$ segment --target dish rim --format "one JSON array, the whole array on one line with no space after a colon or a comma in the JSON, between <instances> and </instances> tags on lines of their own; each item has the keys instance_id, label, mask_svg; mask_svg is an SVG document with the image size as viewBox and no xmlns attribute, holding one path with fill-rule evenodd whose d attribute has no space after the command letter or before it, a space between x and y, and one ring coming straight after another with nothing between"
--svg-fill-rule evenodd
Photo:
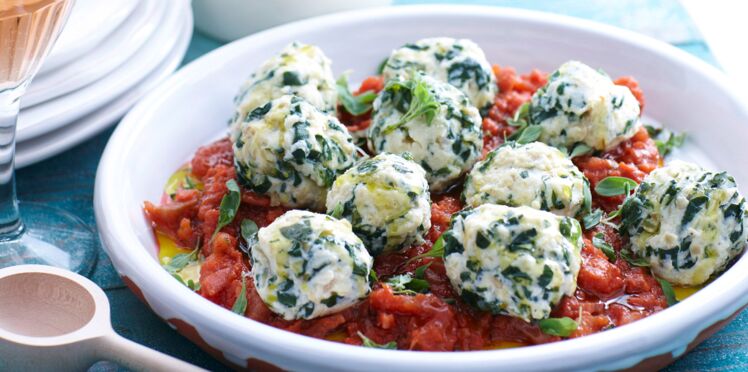
<instances>
[{"instance_id":1,"label":"dish rim","mask_svg":"<svg viewBox=\"0 0 748 372\"><path fill-rule=\"evenodd\" d=\"M127 272L139 274L153 289L149 292L167 296L185 317L222 334L225 340L251 344L269 355L279 355L289 352L309 354L321 359L326 358L340 362L363 363L367 366L393 365L405 369L433 366L437 368L485 368L492 365L522 366L524 361L533 360L533 366L554 362L560 369L559 358L577 355L592 356L588 363L603 364L608 368L627 368L649 357L671 352L673 345L680 345L686 338L689 342L711 325L730 316L748 302L748 287L739 285L748 275L748 257L744 256L709 285L679 305L619 328L561 342L510 349L463 352L417 352L401 350L378 350L307 337L267 325L233 313L208 301L172 279L149 254L136 237L137 230L120 225L112 226L110 219L117 208L103 208L105 201L115 201L116 195L110 197L110 183L116 179L116 164L122 160L118 154L135 145L134 138L146 128L146 120L171 93L201 78L206 65L218 66L222 60L239 54L238 50L255 40L277 37L285 32L301 33L305 30L370 18L449 16L462 17L487 17L499 19L516 19L529 23L548 24L576 31L594 34L648 50L670 63L679 63L711 80L742 109L743 114L748 118L748 108L744 105L726 77L716 68L676 47L637 33L587 20L527 10L475 5L412 5L349 11L309 19L280 26L246 37L210 52L182 69L166 82L151 92L125 117L112 136L101 160L97 173L95 196L97 222L108 253L116 257L130 256ZM676 357L686 351L684 347L672 354ZM126 255L120 247L130 245ZM234 329L227 335L225 329Z\"/></svg>"}]
</instances>

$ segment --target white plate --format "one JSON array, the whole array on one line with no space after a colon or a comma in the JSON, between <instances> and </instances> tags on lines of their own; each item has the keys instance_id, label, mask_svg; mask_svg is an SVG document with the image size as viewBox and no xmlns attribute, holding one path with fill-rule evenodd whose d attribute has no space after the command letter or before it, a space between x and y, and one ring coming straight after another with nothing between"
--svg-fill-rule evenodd
<instances>
[{"instance_id":1,"label":"white plate","mask_svg":"<svg viewBox=\"0 0 748 372\"><path fill-rule=\"evenodd\" d=\"M550 344L504 350L441 353L382 350L345 345L290 333L240 316L199 296L175 280L158 264L156 244L150 224L141 209L144 200L159 201L167 178L202 145L226 130L226 121L232 113L232 99L240 84L261 62L295 39L319 45L333 62L335 73L354 68L356 80L374 71L378 63L395 47L424 37L445 35L472 38L484 49L490 62L526 71L536 67L548 72L572 57L605 70L613 76L632 75L639 80L647 98L647 114L675 130L688 132L690 140L716 166L730 172L742 185L748 185L748 170L743 161L748 158L748 107L742 105L728 79L715 68L681 50L642 35L588 21L536 12L488 7L432 6L396 7L341 13L294 23L259 33L218 49L182 69L144 99L123 119L108 144L98 167L94 201L98 229L108 255L125 282L162 318L212 354L245 368L269 369L268 363L289 370L434 371L609 370L633 367L650 370L660 368L726 324L748 301L748 254L739 259L733 267L700 291L675 306L634 323L589 336Z\"/></svg>"},{"instance_id":2,"label":"white plate","mask_svg":"<svg viewBox=\"0 0 748 372\"><path fill-rule=\"evenodd\" d=\"M168 54L175 44L179 31L181 13L174 11L174 5L170 5L164 15L158 22L157 30L137 53L116 70L100 80L79 90L53 100L22 110L19 116L17 134L17 141L21 142L59 128L80 118L101 107L139 82L161 62Z\"/></svg>"},{"instance_id":3,"label":"white plate","mask_svg":"<svg viewBox=\"0 0 748 372\"><path fill-rule=\"evenodd\" d=\"M182 6L180 32L175 46L166 59L139 84L114 100L110 102L103 108L86 116L67 126L32 139L17 144L15 156L16 168L21 168L49 158L62 152L94 136L113 124L119 119L141 98L175 71L184 57L191 39L193 28L193 23L190 6ZM172 5L172 9L177 7Z\"/></svg>"},{"instance_id":4,"label":"white plate","mask_svg":"<svg viewBox=\"0 0 748 372\"><path fill-rule=\"evenodd\" d=\"M39 74L45 74L67 63L84 54L95 47L122 23L132 12L141 0L76 0L72 12L64 29L41 69Z\"/></svg>"},{"instance_id":5,"label":"white plate","mask_svg":"<svg viewBox=\"0 0 748 372\"><path fill-rule=\"evenodd\" d=\"M136 53L154 32L166 8L166 3L158 0L142 0L130 17L103 42L93 49L73 62L67 64L47 74L34 78L22 100L22 109L28 108L35 105L64 95L87 85L110 73Z\"/></svg>"}]
</instances>

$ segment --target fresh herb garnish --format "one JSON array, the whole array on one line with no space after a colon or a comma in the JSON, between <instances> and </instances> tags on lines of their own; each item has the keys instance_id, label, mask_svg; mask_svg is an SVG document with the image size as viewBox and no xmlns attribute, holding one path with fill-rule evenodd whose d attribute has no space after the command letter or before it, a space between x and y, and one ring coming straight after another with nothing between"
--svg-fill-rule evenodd
<instances>
[{"instance_id":1,"label":"fresh herb garnish","mask_svg":"<svg viewBox=\"0 0 748 372\"><path fill-rule=\"evenodd\" d=\"M593 149L589 146L585 144L581 143L579 143L574 147L569 155L570 158L574 158L580 156L586 155L592 153Z\"/></svg>"},{"instance_id":2,"label":"fresh herb garnish","mask_svg":"<svg viewBox=\"0 0 748 372\"><path fill-rule=\"evenodd\" d=\"M378 274L376 272L373 268L370 271L369 276L370 282L377 283L375 282L379 282Z\"/></svg>"},{"instance_id":3,"label":"fresh herb garnish","mask_svg":"<svg viewBox=\"0 0 748 372\"><path fill-rule=\"evenodd\" d=\"M605 241L603 233L597 233L593 236L592 241L594 246L602 251L607 257L609 261L615 263L616 259L615 249L606 241Z\"/></svg>"},{"instance_id":4,"label":"fresh herb garnish","mask_svg":"<svg viewBox=\"0 0 748 372\"><path fill-rule=\"evenodd\" d=\"M415 278L419 279L423 279L425 274L425 272L428 268L433 262L430 262L417 268L414 272L414 274Z\"/></svg>"},{"instance_id":5,"label":"fresh herb garnish","mask_svg":"<svg viewBox=\"0 0 748 372\"><path fill-rule=\"evenodd\" d=\"M416 260L424 258L442 258L444 255L444 245L443 236L440 236L433 245L430 251L428 251L411 258L406 263L406 265Z\"/></svg>"},{"instance_id":6,"label":"fresh herb garnish","mask_svg":"<svg viewBox=\"0 0 748 372\"><path fill-rule=\"evenodd\" d=\"M598 195L610 197L627 194L638 185L635 181L627 177L613 176L609 176L598 182L595 187L595 191Z\"/></svg>"},{"instance_id":7,"label":"fresh herb garnish","mask_svg":"<svg viewBox=\"0 0 748 372\"><path fill-rule=\"evenodd\" d=\"M507 124L511 126L520 128L521 129L527 126L528 124L527 118L529 117L529 110L530 106L529 102L526 102L520 106L515 113L513 119L507 119Z\"/></svg>"},{"instance_id":8,"label":"fresh herb garnish","mask_svg":"<svg viewBox=\"0 0 748 372\"><path fill-rule=\"evenodd\" d=\"M350 92L346 75L344 74L336 81L336 86L339 100L347 112L353 115L361 115L371 110L372 108L372 103L375 99L377 95L374 91L367 91L358 95L354 95Z\"/></svg>"},{"instance_id":9,"label":"fresh herb garnish","mask_svg":"<svg viewBox=\"0 0 748 372\"><path fill-rule=\"evenodd\" d=\"M201 287L199 282L195 282L191 279L189 279L185 284L187 287L194 291L198 291L200 288ZM181 281L181 276L180 279Z\"/></svg>"},{"instance_id":10,"label":"fresh herb garnish","mask_svg":"<svg viewBox=\"0 0 748 372\"><path fill-rule=\"evenodd\" d=\"M631 252L623 248L620 252L621 257L632 266L643 267L648 267L650 266L649 261L642 257L633 257Z\"/></svg>"},{"instance_id":11,"label":"fresh herb garnish","mask_svg":"<svg viewBox=\"0 0 748 372\"><path fill-rule=\"evenodd\" d=\"M585 178L584 177L583 188L583 210L590 213L592 212L592 193L591 193L589 181Z\"/></svg>"},{"instance_id":12,"label":"fresh herb garnish","mask_svg":"<svg viewBox=\"0 0 748 372\"><path fill-rule=\"evenodd\" d=\"M185 177L184 182L185 184L183 188L186 190L197 189L198 187L192 180L192 179L189 175Z\"/></svg>"},{"instance_id":13,"label":"fresh herb garnish","mask_svg":"<svg viewBox=\"0 0 748 372\"><path fill-rule=\"evenodd\" d=\"M678 303L679 301L675 298L675 293L671 284L665 280L658 278L657 279L663 291L663 293L667 301L669 307L674 305Z\"/></svg>"},{"instance_id":14,"label":"fresh herb garnish","mask_svg":"<svg viewBox=\"0 0 748 372\"><path fill-rule=\"evenodd\" d=\"M171 258L168 263L162 266L169 274L182 284L194 291L200 290L200 282L195 283L191 278L185 282L180 273L185 267L198 261L198 257L200 249L200 241L199 239L194 250L188 253L180 253Z\"/></svg>"},{"instance_id":15,"label":"fresh herb garnish","mask_svg":"<svg viewBox=\"0 0 748 372\"><path fill-rule=\"evenodd\" d=\"M177 281L183 285L184 285L193 291L198 291L200 288L200 284L198 281L197 283L190 279L185 282L183 278L178 274L176 273L172 273L174 274L171 274Z\"/></svg>"},{"instance_id":16,"label":"fresh herb garnish","mask_svg":"<svg viewBox=\"0 0 748 372\"><path fill-rule=\"evenodd\" d=\"M684 144L686 137L686 133L676 133L661 127L656 127L652 125L644 125L650 136L654 141L661 156L664 157L670 154L673 149L680 147Z\"/></svg>"},{"instance_id":17,"label":"fresh herb garnish","mask_svg":"<svg viewBox=\"0 0 748 372\"><path fill-rule=\"evenodd\" d=\"M507 124L517 128L515 132L510 135L506 140L515 141L520 144L526 144L537 141L542 131L542 127L538 125L529 125L529 114L530 106L529 102L526 102L517 109L512 119L507 119Z\"/></svg>"},{"instance_id":18,"label":"fresh herb garnish","mask_svg":"<svg viewBox=\"0 0 748 372\"><path fill-rule=\"evenodd\" d=\"M219 231L224 227L233 221L240 205L241 199L241 195L238 184L233 178L225 183L228 189L228 193L222 198L219 208L219 217L215 230L210 239L213 240Z\"/></svg>"},{"instance_id":19,"label":"fresh herb garnish","mask_svg":"<svg viewBox=\"0 0 748 372\"><path fill-rule=\"evenodd\" d=\"M198 256L199 248L197 248L189 253L183 253L175 255L166 265L163 265L163 268L168 272L173 275L177 274L180 271L190 263L196 261Z\"/></svg>"},{"instance_id":20,"label":"fresh herb garnish","mask_svg":"<svg viewBox=\"0 0 748 372\"><path fill-rule=\"evenodd\" d=\"M362 341L362 346L371 348L386 349L397 349L397 343L394 341L389 342L385 344L379 344L373 341L367 337L362 333L358 330L358 334Z\"/></svg>"},{"instance_id":21,"label":"fresh herb garnish","mask_svg":"<svg viewBox=\"0 0 748 372\"><path fill-rule=\"evenodd\" d=\"M232 307L232 311L237 314L244 315L247 306L246 287L246 278L242 275L242 282L241 291L239 295L234 303Z\"/></svg>"},{"instance_id":22,"label":"fresh herb garnish","mask_svg":"<svg viewBox=\"0 0 748 372\"><path fill-rule=\"evenodd\" d=\"M670 131L668 139L664 141L662 140L655 140L655 145L657 146L658 150L662 157L669 155L673 149L680 147L685 143L686 135L684 134L676 134Z\"/></svg>"},{"instance_id":23,"label":"fresh herb garnish","mask_svg":"<svg viewBox=\"0 0 748 372\"><path fill-rule=\"evenodd\" d=\"M429 284L427 280L414 278L410 273L397 275L390 278L385 282L392 290L394 294L413 295L424 292L429 289Z\"/></svg>"},{"instance_id":24,"label":"fresh herb garnish","mask_svg":"<svg viewBox=\"0 0 748 372\"><path fill-rule=\"evenodd\" d=\"M505 141L515 141L519 142L520 137L525 136L520 143L528 143L533 141L523 142L535 137L535 133L524 134L525 130L529 127L529 115L530 103L526 102L519 107L515 112L514 117L506 120L508 125L517 128L509 137L505 138ZM539 136L540 132L536 135Z\"/></svg>"},{"instance_id":25,"label":"fresh herb garnish","mask_svg":"<svg viewBox=\"0 0 748 372\"><path fill-rule=\"evenodd\" d=\"M585 229L588 230L592 229L600 223L604 214L602 210L597 208L591 212L585 215L582 219Z\"/></svg>"},{"instance_id":26,"label":"fresh herb garnish","mask_svg":"<svg viewBox=\"0 0 748 372\"><path fill-rule=\"evenodd\" d=\"M522 144L526 144L537 141L537 140L542 132L542 128L538 125L534 125L526 127L522 130L520 134L516 140L517 143Z\"/></svg>"},{"instance_id":27,"label":"fresh herb garnish","mask_svg":"<svg viewBox=\"0 0 748 372\"><path fill-rule=\"evenodd\" d=\"M385 68L389 59L390 58L386 58L380 62L377 68L377 73L378 75L382 75Z\"/></svg>"},{"instance_id":28,"label":"fresh herb garnish","mask_svg":"<svg viewBox=\"0 0 748 372\"><path fill-rule=\"evenodd\" d=\"M577 322L570 318L566 317L560 318L549 318L540 320L538 324L542 332L546 334L554 336L567 337L571 335L578 327Z\"/></svg>"},{"instance_id":29,"label":"fresh herb garnish","mask_svg":"<svg viewBox=\"0 0 748 372\"><path fill-rule=\"evenodd\" d=\"M258 226L253 220L249 219L243 219L240 226L241 230L241 235L246 242L248 247L252 247L256 243L257 239Z\"/></svg>"},{"instance_id":30,"label":"fresh herb garnish","mask_svg":"<svg viewBox=\"0 0 748 372\"><path fill-rule=\"evenodd\" d=\"M390 133L418 117L423 117L428 125L430 125L439 109L439 104L433 94L429 91L429 87L420 77L416 76L413 80L403 82L394 80L391 80L384 89L388 91L402 89L410 91L410 100L407 111L402 115L398 121L389 125L382 130L383 135Z\"/></svg>"},{"instance_id":31,"label":"fresh herb garnish","mask_svg":"<svg viewBox=\"0 0 748 372\"><path fill-rule=\"evenodd\" d=\"M338 203L330 214L331 217L338 218L338 219L342 217L344 210L344 204L342 203Z\"/></svg>"}]
</instances>

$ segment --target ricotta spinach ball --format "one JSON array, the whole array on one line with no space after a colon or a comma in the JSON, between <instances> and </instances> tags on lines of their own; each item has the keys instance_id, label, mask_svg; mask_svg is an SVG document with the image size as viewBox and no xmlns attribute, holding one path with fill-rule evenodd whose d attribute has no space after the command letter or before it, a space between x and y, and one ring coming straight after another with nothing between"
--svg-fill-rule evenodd
<instances>
[{"instance_id":1,"label":"ricotta spinach ball","mask_svg":"<svg viewBox=\"0 0 748 372\"><path fill-rule=\"evenodd\" d=\"M376 153L411 154L413 160L425 169L427 179L432 192L443 192L454 184L480 157L483 144L482 139L482 121L477 109L472 105L464 94L452 86L425 75L419 73L409 80L390 80L374 102L372 122L368 130L368 143L371 150Z\"/></svg>"},{"instance_id":2,"label":"ricotta spinach ball","mask_svg":"<svg viewBox=\"0 0 748 372\"><path fill-rule=\"evenodd\" d=\"M371 254L375 256L383 252L391 251L423 241L422 237L431 227L431 204L428 186L423 169L415 163L393 154L380 154L373 158L362 161L337 178L327 196L327 212L337 218L344 218L352 223L354 233L362 240Z\"/></svg>"},{"instance_id":3,"label":"ricotta spinach ball","mask_svg":"<svg viewBox=\"0 0 748 372\"><path fill-rule=\"evenodd\" d=\"M352 166L357 159L359 150L353 143L352 137L336 117L321 111L300 97L287 95L269 102L249 113L239 126L239 135L233 138L234 161L238 179L245 187L259 194L268 195L271 199L271 204L294 208L307 208L321 211L324 207L326 194L336 177Z\"/></svg>"},{"instance_id":4,"label":"ricotta spinach ball","mask_svg":"<svg viewBox=\"0 0 748 372\"><path fill-rule=\"evenodd\" d=\"M268 102L284 95L294 95L302 97L310 104L327 113L335 114L337 97L335 79L331 67L331 62L325 55L321 49L315 46L298 42L293 42L276 55L264 62L257 71L253 73L243 85L234 100L236 107L235 117L232 121L232 133L236 136L239 125L251 111L264 105Z\"/></svg>"},{"instance_id":5,"label":"ricotta spinach ball","mask_svg":"<svg viewBox=\"0 0 748 372\"><path fill-rule=\"evenodd\" d=\"M558 215L574 217L586 210L589 193L589 184L585 177L564 153L555 148L539 142L535 142L523 145L515 142L510 142L492 151L472 168L466 179L462 196L466 205L474 207L488 203L512 206L528 206L533 208L551 212Z\"/></svg>"},{"instance_id":6,"label":"ricotta spinach ball","mask_svg":"<svg viewBox=\"0 0 748 372\"><path fill-rule=\"evenodd\" d=\"M338 220L329 216L300 210L291 210L278 218L268 226L259 230L257 243L250 249L251 272L257 292L270 310L287 320L315 318L342 310L356 303L370 293L369 276L373 261L360 239L352 232L350 224L344 220Z\"/></svg>"},{"instance_id":7,"label":"ricotta spinach ball","mask_svg":"<svg viewBox=\"0 0 748 372\"><path fill-rule=\"evenodd\" d=\"M454 215L449 229L442 235L446 272L454 288L467 303L481 310L520 318L528 322L549 317L552 307L558 304L564 295L573 295L577 286L577 276L581 265L582 231L578 222L574 219L527 207L513 207L491 204L484 204L476 208L464 210Z\"/></svg>"},{"instance_id":8,"label":"ricotta spinach ball","mask_svg":"<svg viewBox=\"0 0 748 372\"><path fill-rule=\"evenodd\" d=\"M634 136L640 127L640 105L628 87L615 85L607 75L580 62L572 61L563 64L549 78L545 86L536 91L531 100L529 110L529 124L538 125L542 128L539 141L558 147L572 148L580 143L601 151L610 150L622 142Z\"/></svg>"},{"instance_id":9,"label":"ricotta spinach ball","mask_svg":"<svg viewBox=\"0 0 748 372\"><path fill-rule=\"evenodd\" d=\"M731 260L741 254L745 247L747 238L745 217L746 211L746 201L739 191L734 178L724 172L715 173L705 170L697 165L680 161L674 161L664 167L655 170L646 177L638 187L634 196L626 201L622 209L622 228L630 237L632 251L641 257L647 259L654 274L672 283L686 286L703 284L713 275L723 271Z\"/></svg>"},{"instance_id":10,"label":"ricotta spinach ball","mask_svg":"<svg viewBox=\"0 0 748 372\"><path fill-rule=\"evenodd\" d=\"M470 40L441 37L424 39L403 46L393 51L384 66L382 73L385 81L395 78L410 78L415 71L420 71L441 81L446 82L456 87L466 95L474 106L482 109L491 105L498 91L495 75L482 50L477 44Z\"/></svg>"}]
</instances>

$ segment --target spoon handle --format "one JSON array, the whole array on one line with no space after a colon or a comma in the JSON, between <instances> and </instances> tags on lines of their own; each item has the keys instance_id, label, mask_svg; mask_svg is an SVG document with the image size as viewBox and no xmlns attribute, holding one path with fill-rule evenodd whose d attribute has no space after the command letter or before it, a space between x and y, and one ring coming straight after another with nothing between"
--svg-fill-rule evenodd
<instances>
[{"instance_id":1,"label":"spoon handle","mask_svg":"<svg viewBox=\"0 0 748 372\"><path fill-rule=\"evenodd\" d=\"M187 371L206 371L198 367L129 340L113 332L103 337L97 345L97 350L102 358L119 364L134 371L178 371L182 372Z\"/></svg>"}]
</instances>

